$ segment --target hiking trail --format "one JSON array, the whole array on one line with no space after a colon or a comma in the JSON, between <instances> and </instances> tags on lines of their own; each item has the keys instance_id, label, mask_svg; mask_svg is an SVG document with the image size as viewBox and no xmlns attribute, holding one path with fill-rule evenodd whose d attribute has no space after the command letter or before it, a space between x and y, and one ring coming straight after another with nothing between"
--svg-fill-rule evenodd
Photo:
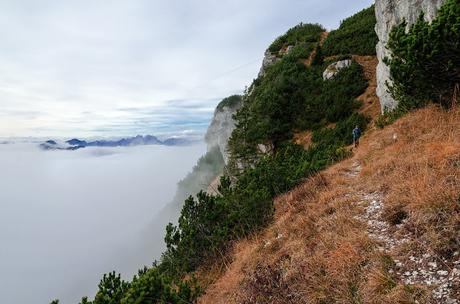
<instances>
[{"instance_id":1,"label":"hiking trail","mask_svg":"<svg viewBox=\"0 0 460 304\"><path fill-rule=\"evenodd\" d=\"M417 240L417 237L406 229L404 219L401 223L394 225L390 225L384 218L384 194L377 192L354 191L352 181L358 179L362 168L361 163L356 159L344 174L349 180L350 193L355 193L356 199L356 203L363 208L363 213L354 218L366 224L368 236L377 243L378 249L382 254L391 256L394 262L393 267L388 271L392 276L393 280L401 282L406 285L418 287L423 287L431 291L429 303L446 304L460 304L460 294L452 294L453 286L458 286L460 283L460 256L459 252L453 253L457 260L450 264L444 259L438 256L433 252L421 241L417 241L423 253L419 254L415 253L407 258L403 259L398 256L398 251L411 239Z\"/></svg>"}]
</instances>

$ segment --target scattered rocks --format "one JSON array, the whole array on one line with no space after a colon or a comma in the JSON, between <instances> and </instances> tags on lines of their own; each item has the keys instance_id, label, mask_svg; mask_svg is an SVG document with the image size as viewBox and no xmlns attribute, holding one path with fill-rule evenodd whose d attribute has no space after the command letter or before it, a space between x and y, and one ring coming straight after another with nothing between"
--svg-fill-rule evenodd
<instances>
[{"instance_id":1,"label":"scattered rocks","mask_svg":"<svg viewBox=\"0 0 460 304\"><path fill-rule=\"evenodd\" d=\"M449 263L446 259L441 258L427 249L424 253L414 254L404 259L394 259L394 267L388 271L394 275L397 280L406 285L413 285L424 286L432 292L431 296L434 303L441 304L460 304L460 266L459 251L453 254L456 260ZM395 249L411 240L416 238L404 230L404 222L395 226L390 226L387 222L383 220L383 210L384 206L382 194L377 192L371 193L360 192L359 197L358 204L364 206L364 213L356 218L367 224L367 229L369 236L377 242L379 246L379 250L391 256ZM358 162L354 162L350 169L345 175L352 178L357 176L362 168ZM424 244L420 243L423 249Z\"/></svg>"},{"instance_id":2,"label":"scattered rocks","mask_svg":"<svg viewBox=\"0 0 460 304\"><path fill-rule=\"evenodd\" d=\"M387 222L383 220L382 216L383 212L383 208L382 195L377 192L373 193L360 193L361 199L359 204L366 205L365 213L357 218L367 223L369 236L378 242L379 246L379 250L386 252L390 251L395 247L407 242L408 238L402 234L396 234Z\"/></svg>"},{"instance_id":3,"label":"scattered rocks","mask_svg":"<svg viewBox=\"0 0 460 304\"><path fill-rule=\"evenodd\" d=\"M345 175L349 177L355 177L359 174L361 170L361 166L359 162L354 162L349 170L345 172Z\"/></svg>"},{"instance_id":4,"label":"scattered rocks","mask_svg":"<svg viewBox=\"0 0 460 304\"><path fill-rule=\"evenodd\" d=\"M411 285L424 285L428 287L432 290L432 298L436 301L435 303L455 304L459 303L460 294L458 294L460 286L460 268L455 266L455 262L451 265L446 261L444 261L434 254L426 253L416 257L412 256L404 263L400 262L396 263L396 273L404 284ZM411 272L410 269L417 269Z\"/></svg>"}]
</instances>

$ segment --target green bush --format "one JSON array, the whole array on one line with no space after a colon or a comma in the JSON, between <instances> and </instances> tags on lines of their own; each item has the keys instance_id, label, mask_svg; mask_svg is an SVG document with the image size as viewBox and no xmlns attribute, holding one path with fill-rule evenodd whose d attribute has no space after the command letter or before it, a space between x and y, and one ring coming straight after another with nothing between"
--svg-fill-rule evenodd
<instances>
[{"instance_id":1,"label":"green bush","mask_svg":"<svg viewBox=\"0 0 460 304\"><path fill-rule=\"evenodd\" d=\"M339 121L334 128L324 128L313 131L312 141L320 147L335 146L339 147L341 146L350 145L353 141L352 135L352 131L356 125L357 126L364 131L366 127L369 122L369 118L358 113L354 113L346 119Z\"/></svg>"},{"instance_id":2,"label":"green bush","mask_svg":"<svg viewBox=\"0 0 460 304\"><path fill-rule=\"evenodd\" d=\"M386 61L390 69L392 84L388 84L393 97L400 102L400 106L407 110L424 106L429 100L447 106L451 104L455 88L460 85L460 3L455 0L447 0L439 11L437 16L431 24L425 21L423 14L406 32L407 24L404 22L391 30L388 46L392 55Z\"/></svg>"},{"instance_id":3,"label":"green bush","mask_svg":"<svg viewBox=\"0 0 460 304\"><path fill-rule=\"evenodd\" d=\"M375 122L375 124L378 128L382 129L386 126L390 125L398 119L405 115L408 111L402 107L399 107L394 110L390 111L385 111L385 113L379 116Z\"/></svg>"},{"instance_id":4,"label":"green bush","mask_svg":"<svg viewBox=\"0 0 460 304\"><path fill-rule=\"evenodd\" d=\"M327 122L336 122L347 117L352 114L354 110L361 105L354 99L363 93L368 86L368 82L363 76L363 67L355 62L354 61L350 67L340 71L332 80L326 81L323 84L322 93L319 101L324 105L323 111L324 111Z\"/></svg>"},{"instance_id":5,"label":"green bush","mask_svg":"<svg viewBox=\"0 0 460 304\"><path fill-rule=\"evenodd\" d=\"M328 38L324 41L323 48L323 52L324 56L331 56L348 54L359 55L375 55L378 38L375 32L376 19L375 14L375 8L374 5L344 20L338 29L330 32Z\"/></svg>"},{"instance_id":6,"label":"green bush","mask_svg":"<svg viewBox=\"0 0 460 304\"><path fill-rule=\"evenodd\" d=\"M180 275L195 270L200 266L223 256L230 242L248 235L264 226L271 220L273 212L273 198L287 191L296 185L304 178L324 168L345 156L339 145L325 146L319 146L306 151L300 146L289 144L285 144L278 149L277 154L264 156L254 167L247 169L239 176L237 181L232 186L224 176L220 189L221 195L214 196L201 192L197 195L197 199L190 197L186 202L182 211L178 226L168 225L165 239L167 246L167 250L162 259L162 266L165 272L174 275Z\"/></svg>"},{"instance_id":7,"label":"green bush","mask_svg":"<svg viewBox=\"0 0 460 304\"><path fill-rule=\"evenodd\" d=\"M99 289L93 301L89 301L87 297L82 298L80 304L136 304L151 303L174 304L184 304L195 303L197 299L202 292L194 279L188 280L174 280L162 272L155 264L152 268L147 268L141 269L131 282L125 282L114 272L104 275L99 285Z\"/></svg>"},{"instance_id":8,"label":"green bush","mask_svg":"<svg viewBox=\"0 0 460 304\"><path fill-rule=\"evenodd\" d=\"M318 42L320 38L320 34L325 31L321 25L317 24L304 24L300 23L300 24L290 29L283 35L277 38L269 47L269 51L273 53L277 53L284 47L291 45L297 45L303 43L314 43Z\"/></svg>"},{"instance_id":9,"label":"green bush","mask_svg":"<svg viewBox=\"0 0 460 304\"><path fill-rule=\"evenodd\" d=\"M127 290L120 304L139 304L147 303L176 304L183 304L196 303L197 298L201 295L201 290L197 285L196 280L181 280L175 281L160 271L156 266L139 272L139 275L134 278L131 283L131 287ZM113 302L114 304L119 302Z\"/></svg>"},{"instance_id":10,"label":"green bush","mask_svg":"<svg viewBox=\"0 0 460 304\"><path fill-rule=\"evenodd\" d=\"M324 55L322 51L322 47L319 45L317 45L315 50L315 54L311 63L312 66L320 66L324 64Z\"/></svg>"}]
</instances>

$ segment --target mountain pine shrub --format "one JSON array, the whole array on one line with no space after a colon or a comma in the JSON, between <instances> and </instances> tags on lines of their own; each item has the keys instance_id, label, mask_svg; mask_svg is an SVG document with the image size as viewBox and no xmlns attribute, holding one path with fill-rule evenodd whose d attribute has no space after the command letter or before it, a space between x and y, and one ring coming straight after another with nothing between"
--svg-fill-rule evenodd
<instances>
[{"instance_id":1,"label":"mountain pine shrub","mask_svg":"<svg viewBox=\"0 0 460 304\"><path fill-rule=\"evenodd\" d=\"M320 38L321 33L325 31L325 30L321 25L317 24L305 24L301 23L290 29L283 35L277 38L269 47L269 51L273 53L278 53L281 49L290 45L294 46L303 43L309 44L318 42Z\"/></svg>"},{"instance_id":2,"label":"mountain pine shrub","mask_svg":"<svg viewBox=\"0 0 460 304\"><path fill-rule=\"evenodd\" d=\"M333 56L349 54L358 55L375 55L378 38L375 32L376 19L375 14L375 6L373 5L342 21L339 29L330 32L327 38L324 42L322 51L324 56Z\"/></svg>"},{"instance_id":3,"label":"mountain pine shrub","mask_svg":"<svg viewBox=\"0 0 460 304\"><path fill-rule=\"evenodd\" d=\"M395 99L399 101L399 107L408 110L426 105L430 100L446 107L451 105L456 87L460 85L460 2L456 0L447 0L438 13L437 17L430 23L424 20L424 14L420 15L416 23L408 28L405 21L391 30L388 46L391 52L391 57L385 60L390 69L392 83L388 85L391 93Z\"/></svg>"}]
</instances>

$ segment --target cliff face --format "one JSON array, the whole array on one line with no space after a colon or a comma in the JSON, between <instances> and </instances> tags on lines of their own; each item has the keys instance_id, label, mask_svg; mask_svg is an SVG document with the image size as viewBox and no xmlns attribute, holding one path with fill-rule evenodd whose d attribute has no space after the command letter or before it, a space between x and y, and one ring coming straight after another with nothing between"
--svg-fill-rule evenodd
<instances>
[{"instance_id":1,"label":"cliff face","mask_svg":"<svg viewBox=\"0 0 460 304\"><path fill-rule=\"evenodd\" d=\"M277 55L272 54L268 48L264 54L264 56L261 68L258 75L260 77L264 75L267 68L269 67L278 61Z\"/></svg>"},{"instance_id":2,"label":"cliff face","mask_svg":"<svg viewBox=\"0 0 460 304\"><path fill-rule=\"evenodd\" d=\"M376 27L376 31L379 38L379 42L377 46L377 54L379 62L377 69L377 94L380 99L381 107L382 111L394 109L397 105L397 101L393 99L388 91L386 83L390 81L390 71L383 61L384 58L389 56L389 52L386 47L391 30L394 26L399 24L405 19L409 26L414 23L423 11L426 21L432 21L436 15L438 10L445 0L376 0L375 5L377 22Z\"/></svg>"},{"instance_id":3,"label":"cliff face","mask_svg":"<svg viewBox=\"0 0 460 304\"><path fill-rule=\"evenodd\" d=\"M235 128L235 123L233 116L242 105L242 101L241 96L236 96L236 95L225 99L218 105L214 113L214 116L209 127L208 128L205 136L205 140L207 144L209 150L213 149L214 147L218 147L223 157L226 164L227 164L229 156L227 151L228 141L232 133Z\"/></svg>"}]
</instances>

